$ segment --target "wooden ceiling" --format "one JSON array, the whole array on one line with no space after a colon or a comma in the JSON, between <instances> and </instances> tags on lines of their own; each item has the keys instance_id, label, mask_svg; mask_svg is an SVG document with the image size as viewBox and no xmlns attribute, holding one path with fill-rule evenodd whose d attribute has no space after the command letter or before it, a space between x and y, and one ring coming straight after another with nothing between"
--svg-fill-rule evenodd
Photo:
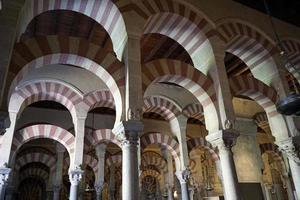
<instances>
[{"instance_id":1,"label":"wooden ceiling","mask_svg":"<svg viewBox=\"0 0 300 200\"><path fill-rule=\"evenodd\" d=\"M63 10L55 10L42 13L33 19L28 26L25 32L21 37L21 41L37 36L56 35L68 36L84 38L90 42L96 44L105 48L109 51L113 51L113 47L112 42L110 37L104 28L98 23L94 20L82 14L71 11Z\"/></svg>"},{"instance_id":2,"label":"wooden ceiling","mask_svg":"<svg viewBox=\"0 0 300 200\"><path fill-rule=\"evenodd\" d=\"M154 33L150 34L144 34L141 40L141 61L142 63L146 63L152 60L164 58L175 59L192 65L192 61L189 55L185 49L178 43L172 39L166 36L159 34Z\"/></svg>"}]
</instances>

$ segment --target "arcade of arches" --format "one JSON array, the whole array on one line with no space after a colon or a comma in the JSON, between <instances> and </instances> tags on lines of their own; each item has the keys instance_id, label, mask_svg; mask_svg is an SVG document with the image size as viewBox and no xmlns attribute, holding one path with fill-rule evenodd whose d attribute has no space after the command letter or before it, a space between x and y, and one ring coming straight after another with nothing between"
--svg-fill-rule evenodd
<instances>
[{"instance_id":1,"label":"arcade of arches","mask_svg":"<svg viewBox=\"0 0 300 200\"><path fill-rule=\"evenodd\" d=\"M196 200L208 199L245 200L300 200L300 162L299 158L300 132L300 120L293 116L283 116L276 111L276 102L290 93L300 89L300 28L282 21L273 19L281 39L281 50L277 46L267 15L230 0L28 0L2 0L0 15L0 107L0 199L11 200L69 199L126 200L171 199ZM281 56L287 56L294 65L285 65Z\"/></svg>"}]
</instances>

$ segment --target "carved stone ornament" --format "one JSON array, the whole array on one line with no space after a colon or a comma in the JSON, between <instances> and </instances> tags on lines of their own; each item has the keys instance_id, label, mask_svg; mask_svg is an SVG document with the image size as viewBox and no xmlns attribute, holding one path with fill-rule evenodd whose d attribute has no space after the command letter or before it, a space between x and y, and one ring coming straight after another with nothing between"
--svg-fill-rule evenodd
<instances>
[{"instance_id":1,"label":"carved stone ornament","mask_svg":"<svg viewBox=\"0 0 300 200\"><path fill-rule=\"evenodd\" d=\"M181 184L182 183L187 183L191 174L190 170L187 168L181 171L177 171L176 174L177 177Z\"/></svg>"},{"instance_id":2,"label":"carved stone ornament","mask_svg":"<svg viewBox=\"0 0 300 200\"><path fill-rule=\"evenodd\" d=\"M226 130L234 129L233 128L234 124L233 120L227 119L226 119L224 123L225 129Z\"/></svg>"},{"instance_id":3,"label":"carved stone ornament","mask_svg":"<svg viewBox=\"0 0 300 200\"><path fill-rule=\"evenodd\" d=\"M0 170L0 185L3 185L7 184L11 170L10 168L5 168L1 167Z\"/></svg>"},{"instance_id":4,"label":"carved stone ornament","mask_svg":"<svg viewBox=\"0 0 300 200\"><path fill-rule=\"evenodd\" d=\"M220 154L222 152L227 152L235 145L237 138L239 135L239 134L236 130L232 129L227 129L225 130L221 130L217 132L209 134L210 135L206 136L206 140L210 142L214 147L218 148Z\"/></svg>"},{"instance_id":5,"label":"carved stone ornament","mask_svg":"<svg viewBox=\"0 0 300 200\"><path fill-rule=\"evenodd\" d=\"M83 175L83 171L81 170L79 166L75 166L75 169L70 171L69 174L69 179L72 185L78 185L81 180Z\"/></svg>"},{"instance_id":6,"label":"carved stone ornament","mask_svg":"<svg viewBox=\"0 0 300 200\"><path fill-rule=\"evenodd\" d=\"M143 130L143 125L141 121L133 120L131 121L124 121L117 125L113 130L113 132L118 140L120 141L122 145L138 145L139 135Z\"/></svg>"},{"instance_id":7,"label":"carved stone ornament","mask_svg":"<svg viewBox=\"0 0 300 200\"><path fill-rule=\"evenodd\" d=\"M138 108L134 109L130 108L128 108L127 113L127 120L140 120L142 116L142 109Z\"/></svg>"},{"instance_id":8,"label":"carved stone ornament","mask_svg":"<svg viewBox=\"0 0 300 200\"><path fill-rule=\"evenodd\" d=\"M300 156L299 148L296 148L296 147L292 139L292 138L285 140L277 143L278 147L279 145L279 150L285 153L288 157L288 158L293 160L297 163L300 164L300 160L299 156Z\"/></svg>"},{"instance_id":9,"label":"carved stone ornament","mask_svg":"<svg viewBox=\"0 0 300 200\"><path fill-rule=\"evenodd\" d=\"M103 185L104 187L103 183L101 184L98 183L94 185L94 186L96 193L97 194L101 194L103 189Z\"/></svg>"},{"instance_id":10,"label":"carved stone ornament","mask_svg":"<svg viewBox=\"0 0 300 200\"><path fill-rule=\"evenodd\" d=\"M10 127L10 122L11 124L10 120L9 115L7 112L0 112L0 135L4 135L9 127Z\"/></svg>"}]
</instances>

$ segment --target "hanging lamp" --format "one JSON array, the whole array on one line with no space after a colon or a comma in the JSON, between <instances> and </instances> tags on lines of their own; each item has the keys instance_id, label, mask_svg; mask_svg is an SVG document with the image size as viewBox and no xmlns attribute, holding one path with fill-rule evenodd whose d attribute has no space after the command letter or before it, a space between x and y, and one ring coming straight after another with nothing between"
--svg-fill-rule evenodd
<instances>
[{"instance_id":1,"label":"hanging lamp","mask_svg":"<svg viewBox=\"0 0 300 200\"><path fill-rule=\"evenodd\" d=\"M300 116L300 96L297 90L297 87L295 83L294 84L295 92L292 92L282 99L279 100L276 104L277 110L280 114L287 115L293 115ZM264 6L268 16L269 16L270 21L271 25L277 44L278 49L280 50L280 54L283 62L285 66L289 66L289 68L294 68L294 65L290 60L286 54L283 47L282 48L282 43L276 30L275 25L272 18L270 10L266 1L267 0L264 0Z\"/></svg>"}]
</instances>

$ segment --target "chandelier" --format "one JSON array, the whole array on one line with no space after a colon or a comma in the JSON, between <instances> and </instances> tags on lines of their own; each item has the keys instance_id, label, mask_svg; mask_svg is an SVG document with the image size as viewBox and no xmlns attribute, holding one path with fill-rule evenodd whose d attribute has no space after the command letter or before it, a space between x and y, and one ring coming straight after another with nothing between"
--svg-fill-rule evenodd
<instances>
[{"instance_id":1,"label":"chandelier","mask_svg":"<svg viewBox=\"0 0 300 200\"><path fill-rule=\"evenodd\" d=\"M295 92L292 92L289 94L284 98L279 100L276 105L277 109L277 110L280 114L287 115L293 115L300 116L300 96L297 90L297 88L294 83L295 88ZM268 5L266 0L264 0L264 6L270 21L271 27L273 31L277 44L277 46L280 51L281 58L285 67L290 68L295 68L294 64L290 61L289 57L286 54L282 45L282 43L278 34L276 30L275 25L272 18L271 12Z\"/></svg>"}]
</instances>

